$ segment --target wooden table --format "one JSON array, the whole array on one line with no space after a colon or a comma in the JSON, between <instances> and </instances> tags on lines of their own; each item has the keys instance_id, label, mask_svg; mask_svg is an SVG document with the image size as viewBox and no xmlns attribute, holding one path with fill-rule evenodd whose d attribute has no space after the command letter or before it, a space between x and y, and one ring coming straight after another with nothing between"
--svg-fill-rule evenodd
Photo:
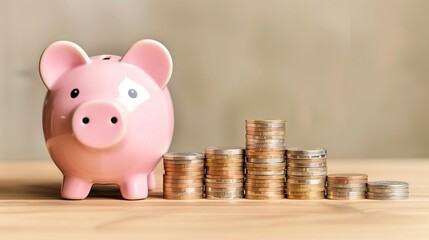
<instances>
[{"instance_id":1,"label":"wooden table","mask_svg":"<svg viewBox=\"0 0 429 240\"><path fill-rule=\"evenodd\" d=\"M161 166L157 166L158 180L157 188L147 200L131 201L122 200L117 187L107 186L94 187L88 199L79 201L62 200L59 195L62 176L51 161L0 162L0 239L122 239L179 239L295 239L299 237L303 239L429 239L429 159L358 159L352 160L328 159L329 173L344 172L359 172L369 174L370 180L400 180L410 183L410 199L401 201L379 201L371 200L349 201L322 200L316 201L294 200L276 200L266 201L248 200L224 201L210 200L182 201L162 200Z\"/></svg>"}]
</instances>

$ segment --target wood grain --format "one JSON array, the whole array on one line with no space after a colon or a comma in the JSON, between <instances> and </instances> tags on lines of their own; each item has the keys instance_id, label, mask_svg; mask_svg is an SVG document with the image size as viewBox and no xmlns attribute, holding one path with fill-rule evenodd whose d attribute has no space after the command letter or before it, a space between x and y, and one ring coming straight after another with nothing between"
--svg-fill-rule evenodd
<instances>
[{"instance_id":1,"label":"wood grain","mask_svg":"<svg viewBox=\"0 0 429 240\"><path fill-rule=\"evenodd\" d=\"M329 159L328 164L329 173L350 172L368 173L370 180L396 180L407 181L410 185L410 199L403 201L376 201L372 200L346 201L323 200L315 201L283 200L262 201L252 200L221 201L211 200L180 201L164 200L161 196L161 181L162 165L157 168L157 188L148 199L139 201L123 201L116 186L95 186L88 199L80 201L62 200L59 195L62 176L51 161L0 162L0 239L147 239L153 237L157 239L265 239L347 239L429 239L429 159L357 159L351 160Z\"/></svg>"}]
</instances>

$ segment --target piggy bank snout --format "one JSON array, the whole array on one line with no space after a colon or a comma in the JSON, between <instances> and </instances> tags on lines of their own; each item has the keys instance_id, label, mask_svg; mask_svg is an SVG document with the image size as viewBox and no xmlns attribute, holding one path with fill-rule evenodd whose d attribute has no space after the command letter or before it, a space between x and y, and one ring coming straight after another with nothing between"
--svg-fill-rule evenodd
<instances>
[{"instance_id":1,"label":"piggy bank snout","mask_svg":"<svg viewBox=\"0 0 429 240\"><path fill-rule=\"evenodd\" d=\"M108 148L118 143L123 138L126 128L126 124L125 117L122 113L121 108L116 103L108 101L94 101L90 102L87 102L79 106L74 113L72 119L72 129L75 136L79 142L88 147L95 148Z\"/></svg>"}]
</instances>

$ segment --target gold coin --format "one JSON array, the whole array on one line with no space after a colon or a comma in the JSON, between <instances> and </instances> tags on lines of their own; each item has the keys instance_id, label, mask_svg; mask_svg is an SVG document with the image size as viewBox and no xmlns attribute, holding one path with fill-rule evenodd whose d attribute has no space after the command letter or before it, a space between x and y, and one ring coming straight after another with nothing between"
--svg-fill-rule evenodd
<instances>
[{"instance_id":1,"label":"gold coin","mask_svg":"<svg viewBox=\"0 0 429 240\"><path fill-rule=\"evenodd\" d=\"M245 198L251 200L272 200L276 199L276 200L280 199L284 199L285 198L284 195L272 195L268 196L262 195L245 195Z\"/></svg>"},{"instance_id":2,"label":"gold coin","mask_svg":"<svg viewBox=\"0 0 429 240\"><path fill-rule=\"evenodd\" d=\"M203 179L202 178L200 179L190 178L192 179L178 179L164 178L163 181L164 183L181 184L190 184L203 183Z\"/></svg>"},{"instance_id":3,"label":"gold coin","mask_svg":"<svg viewBox=\"0 0 429 240\"><path fill-rule=\"evenodd\" d=\"M208 194L206 198L210 200L231 200L242 199L243 197L243 195L231 196L210 196Z\"/></svg>"},{"instance_id":4,"label":"gold coin","mask_svg":"<svg viewBox=\"0 0 429 240\"><path fill-rule=\"evenodd\" d=\"M285 170L278 170L268 171L256 170L258 171L254 170L247 170L247 174L250 175L258 175L256 176L266 175L270 176L277 175L283 175L285 174Z\"/></svg>"},{"instance_id":5,"label":"gold coin","mask_svg":"<svg viewBox=\"0 0 429 240\"><path fill-rule=\"evenodd\" d=\"M269 180L280 179L284 181L285 177L285 176L281 174L279 175L249 175L249 173L246 177L246 181L250 179L264 179Z\"/></svg>"},{"instance_id":6,"label":"gold coin","mask_svg":"<svg viewBox=\"0 0 429 240\"><path fill-rule=\"evenodd\" d=\"M214 179L210 179L206 178L205 181L207 183L244 183L244 178L235 178L227 179L229 178Z\"/></svg>"},{"instance_id":7,"label":"gold coin","mask_svg":"<svg viewBox=\"0 0 429 240\"><path fill-rule=\"evenodd\" d=\"M283 132L285 131L285 127L250 127L246 126L246 132Z\"/></svg>"},{"instance_id":8,"label":"gold coin","mask_svg":"<svg viewBox=\"0 0 429 240\"><path fill-rule=\"evenodd\" d=\"M325 199L325 196L319 195L321 196L303 196L287 195L288 200L289 199L298 200L318 200Z\"/></svg>"},{"instance_id":9,"label":"gold coin","mask_svg":"<svg viewBox=\"0 0 429 240\"><path fill-rule=\"evenodd\" d=\"M219 167L207 166L206 169L208 171L244 171L244 166L239 166L237 167L238 166L231 167L233 166Z\"/></svg>"},{"instance_id":10,"label":"gold coin","mask_svg":"<svg viewBox=\"0 0 429 240\"><path fill-rule=\"evenodd\" d=\"M201 163L184 164L178 164L164 163L164 169L165 167L170 168L193 168L204 167L204 162L199 162Z\"/></svg>"},{"instance_id":11,"label":"gold coin","mask_svg":"<svg viewBox=\"0 0 429 240\"><path fill-rule=\"evenodd\" d=\"M285 178L269 179L258 179L246 178L246 181L245 182L250 184L257 183L285 183Z\"/></svg>"},{"instance_id":12,"label":"gold coin","mask_svg":"<svg viewBox=\"0 0 429 240\"><path fill-rule=\"evenodd\" d=\"M165 187L175 188L186 187L203 187L204 185L204 183L203 182L191 183L170 183L164 182L163 185Z\"/></svg>"},{"instance_id":13,"label":"gold coin","mask_svg":"<svg viewBox=\"0 0 429 240\"><path fill-rule=\"evenodd\" d=\"M206 177L206 179L226 179L224 178L233 179L242 179L244 178L244 174L238 174L222 175L211 175L207 174Z\"/></svg>"},{"instance_id":14,"label":"gold coin","mask_svg":"<svg viewBox=\"0 0 429 240\"><path fill-rule=\"evenodd\" d=\"M361 180L366 180L368 179L368 175L367 174L351 173L343 173L339 174L330 174L327 176L328 180L337 181L346 181Z\"/></svg>"},{"instance_id":15,"label":"gold coin","mask_svg":"<svg viewBox=\"0 0 429 240\"><path fill-rule=\"evenodd\" d=\"M275 163L267 163L269 164L263 163L255 163L247 162L246 164L246 168L252 167L255 168L280 168L284 169L286 166L285 162Z\"/></svg>"},{"instance_id":16,"label":"gold coin","mask_svg":"<svg viewBox=\"0 0 429 240\"><path fill-rule=\"evenodd\" d=\"M365 199L365 196L341 196L331 195L327 195L326 197L327 199L336 200L358 200Z\"/></svg>"},{"instance_id":17,"label":"gold coin","mask_svg":"<svg viewBox=\"0 0 429 240\"><path fill-rule=\"evenodd\" d=\"M300 176L304 177L321 176L326 176L327 172L328 171L320 172L297 172L287 171L287 175L290 176Z\"/></svg>"},{"instance_id":18,"label":"gold coin","mask_svg":"<svg viewBox=\"0 0 429 240\"><path fill-rule=\"evenodd\" d=\"M284 120L280 120L276 119L274 120L245 120L245 123L248 124L258 124L275 123L280 123L284 124L287 122Z\"/></svg>"},{"instance_id":19,"label":"gold coin","mask_svg":"<svg viewBox=\"0 0 429 240\"><path fill-rule=\"evenodd\" d=\"M203 174L201 175L174 175L169 175L163 174L164 180L177 180L181 179L186 180L186 179L193 180L202 180L204 176Z\"/></svg>"},{"instance_id":20,"label":"gold coin","mask_svg":"<svg viewBox=\"0 0 429 240\"><path fill-rule=\"evenodd\" d=\"M200 195L191 195L183 196L179 196L164 194L163 197L164 199L173 200L190 200L201 199L203 198L202 194Z\"/></svg>"}]
</instances>

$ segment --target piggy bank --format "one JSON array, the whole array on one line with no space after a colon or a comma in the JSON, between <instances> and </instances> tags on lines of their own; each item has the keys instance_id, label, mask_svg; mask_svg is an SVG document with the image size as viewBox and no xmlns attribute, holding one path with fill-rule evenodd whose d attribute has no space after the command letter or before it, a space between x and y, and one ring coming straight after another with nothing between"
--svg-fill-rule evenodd
<instances>
[{"instance_id":1,"label":"piggy bank","mask_svg":"<svg viewBox=\"0 0 429 240\"><path fill-rule=\"evenodd\" d=\"M173 136L174 120L172 100L166 86L172 74L172 59L167 49L159 42L152 40L141 40L133 45L122 57L112 55L88 56L81 47L71 42L61 41L51 44L42 54L39 66L41 78L48 90L43 107L43 127L46 145L51 157L64 176L61 192L61 196L66 199L83 199L87 197L93 184L117 184L124 199L144 199L155 185L153 171L163 154L167 152Z\"/></svg>"}]
</instances>

